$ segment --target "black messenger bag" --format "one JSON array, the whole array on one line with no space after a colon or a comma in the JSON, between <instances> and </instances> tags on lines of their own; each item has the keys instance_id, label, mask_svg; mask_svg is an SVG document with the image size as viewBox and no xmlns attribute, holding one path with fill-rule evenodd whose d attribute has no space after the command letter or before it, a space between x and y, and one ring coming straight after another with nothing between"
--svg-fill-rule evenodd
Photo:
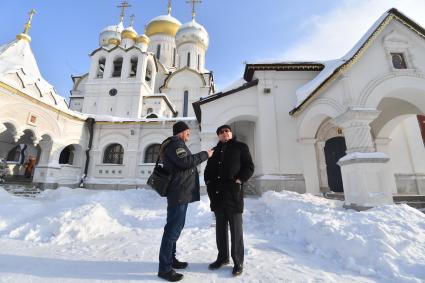
<instances>
[{"instance_id":1,"label":"black messenger bag","mask_svg":"<svg viewBox=\"0 0 425 283\"><path fill-rule=\"evenodd\" d=\"M152 173L148 179L147 184L151 187L162 197L166 197L167 196L168 188L173 174L169 174L162 166L157 163L159 163L159 159L160 157L158 156L154 169Z\"/></svg>"}]
</instances>

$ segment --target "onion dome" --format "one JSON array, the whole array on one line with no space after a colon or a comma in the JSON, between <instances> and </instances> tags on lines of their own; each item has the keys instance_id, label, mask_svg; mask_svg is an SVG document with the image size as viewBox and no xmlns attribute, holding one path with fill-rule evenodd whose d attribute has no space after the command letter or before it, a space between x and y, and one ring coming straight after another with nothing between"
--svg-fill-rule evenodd
<instances>
[{"instance_id":1,"label":"onion dome","mask_svg":"<svg viewBox=\"0 0 425 283\"><path fill-rule=\"evenodd\" d=\"M191 43L200 44L206 49L208 48L209 42L209 36L205 28L193 19L192 21L184 24L180 27L176 34L176 45L178 46L185 43Z\"/></svg>"},{"instance_id":2,"label":"onion dome","mask_svg":"<svg viewBox=\"0 0 425 283\"><path fill-rule=\"evenodd\" d=\"M136 38L136 43L140 43L148 45L150 41L149 37L145 34L141 35Z\"/></svg>"},{"instance_id":3,"label":"onion dome","mask_svg":"<svg viewBox=\"0 0 425 283\"><path fill-rule=\"evenodd\" d=\"M105 28L100 32L99 41L99 45L103 46L107 46L111 44L116 45L120 44L121 37L121 33L122 33L124 29L123 24L121 21L118 25L112 25Z\"/></svg>"},{"instance_id":4,"label":"onion dome","mask_svg":"<svg viewBox=\"0 0 425 283\"><path fill-rule=\"evenodd\" d=\"M177 31L181 25L181 22L176 19L169 14L166 15L163 15L156 17L149 22L146 28L146 34L149 38L150 37L157 34L163 34L175 37Z\"/></svg>"},{"instance_id":5,"label":"onion dome","mask_svg":"<svg viewBox=\"0 0 425 283\"><path fill-rule=\"evenodd\" d=\"M121 34L121 39L129 39L136 40L136 39L138 35L137 33L132 26L131 26L124 29Z\"/></svg>"}]
</instances>

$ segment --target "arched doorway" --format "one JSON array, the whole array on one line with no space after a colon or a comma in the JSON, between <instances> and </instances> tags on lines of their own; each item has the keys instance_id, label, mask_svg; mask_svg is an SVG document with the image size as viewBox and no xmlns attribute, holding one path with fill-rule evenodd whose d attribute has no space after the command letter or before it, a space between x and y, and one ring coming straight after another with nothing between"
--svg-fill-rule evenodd
<instances>
[{"instance_id":1,"label":"arched doorway","mask_svg":"<svg viewBox=\"0 0 425 283\"><path fill-rule=\"evenodd\" d=\"M328 179L328 185L331 191L338 192L343 192L343 185L340 166L337 163L339 159L343 157L346 153L346 145L344 137L335 137L326 141L324 149L326 164L326 168Z\"/></svg>"}]
</instances>

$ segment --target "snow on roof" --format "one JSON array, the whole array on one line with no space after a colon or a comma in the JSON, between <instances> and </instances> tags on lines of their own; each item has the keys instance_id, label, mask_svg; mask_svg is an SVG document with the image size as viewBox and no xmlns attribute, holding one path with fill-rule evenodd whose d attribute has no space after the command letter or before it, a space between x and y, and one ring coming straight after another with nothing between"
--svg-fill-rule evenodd
<instances>
[{"instance_id":1,"label":"snow on roof","mask_svg":"<svg viewBox=\"0 0 425 283\"><path fill-rule=\"evenodd\" d=\"M218 93L221 92L223 93L237 88L242 86L247 83L245 79L241 78L239 78L226 86L218 91L217 91Z\"/></svg>"},{"instance_id":2,"label":"snow on roof","mask_svg":"<svg viewBox=\"0 0 425 283\"><path fill-rule=\"evenodd\" d=\"M297 98L297 102L293 110L290 112L291 114L298 110L298 108L316 92L324 83L338 71L341 67L352 59L361 49L384 22L389 15L394 12L397 12L397 10L393 8L385 12L368 30L362 37L353 47L349 52L345 54L342 58L330 61L322 62L326 67L312 80L298 89L297 88L296 94Z\"/></svg>"},{"instance_id":3,"label":"snow on roof","mask_svg":"<svg viewBox=\"0 0 425 283\"><path fill-rule=\"evenodd\" d=\"M324 68L315 78L296 90L297 102L296 107L297 107L308 98L311 93L325 81L325 79L332 75L335 71L338 68L346 61L342 59L338 59L336 60L332 60L323 62L321 63L325 66Z\"/></svg>"},{"instance_id":4,"label":"snow on roof","mask_svg":"<svg viewBox=\"0 0 425 283\"><path fill-rule=\"evenodd\" d=\"M76 114L72 111L70 111L64 97L58 95L54 87L43 78L40 72L35 58L33 54L28 41L21 39L17 39L0 47L0 81L8 85L33 98L45 103L69 114ZM16 81L16 76L20 79L22 83L21 86L17 86ZM29 89L38 89L37 93ZM15 77L9 76L15 74Z\"/></svg>"},{"instance_id":5,"label":"snow on roof","mask_svg":"<svg viewBox=\"0 0 425 283\"><path fill-rule=\"evenodd\" d=\"M153 22L156 21L167 21L172 22L178 25L181 25L181 22L175 18L168 14L166 15L161 15L154 18L148 23L148 25Z\"/></svg>"},{"instance_id":6,"label":"snow on roof","mask_svg":"<svg viewBox=\"0 0 425 283\"><path fill-rule=\"evenodd\" d=\"M196 121L196 117L184 117L162 118L135 118L117 117L115 116L103 115L87 114L88 117L95 119L96 122L114 122L118 123L133 122L166 122L185 121Z\"/></svg>"}]
</instances>

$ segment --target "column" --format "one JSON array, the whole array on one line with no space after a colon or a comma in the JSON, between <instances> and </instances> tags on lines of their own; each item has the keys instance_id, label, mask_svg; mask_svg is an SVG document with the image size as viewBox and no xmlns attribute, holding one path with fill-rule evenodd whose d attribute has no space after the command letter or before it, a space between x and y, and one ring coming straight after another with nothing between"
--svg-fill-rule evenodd
<instances>
[{"instance_id":1,"label":"column","mask_svg":"<svg viewBox=\"0 0 425 283\"><path fill-rule=\"evenodd\" d=\"M306 187L306 192L316 195L321 195L319 181L316 150L315 143L316 145L316 139L300 138L298 141L301 147L301 157L303 166L304 176Z\"/></svg>"},{"instance_id":2,"label":"column","mask_svg":"<svg viewBox=\"0 0 425 283\"><path fill-rule=\"evenodd\" d=\"M376 150L379 152L381 152L389 156L389 145L391 141L391 139L389 138L376 138L375 140ZM391 173L394 177L395 178L394 174L394 170L392 164L392 160L391 158L388 162L389 167L391 171ZM397 189L395 185L393 188L392 194L397 194Z\"/></svg>"},{"instance_id":3,"label":"column","mask_svg":"<svg viewBox=\"0 0 425 283\"><path fill-rule=\"evenodd\" d=\"M317 147L318 158L319 178L319 182L321 189L321 191L329 191L327 172L326 157L325 158L324 148L326 143L325 141L321 141L316 143Z\"/></svg>"},{"instance_id":4,"label":"column","mask_svg":"<svg viewBox=\"0 0 425 283\"><path fill-rule=\"evenodd\" d=\"M347 147L347 154L338 161L341 168L345 198L345 206L351 208L360 210L376 206L389 204L393 204L392 192L396 190L395 178L392 173L388 162L390 158L384 153L375 151L374 145L369 124L379 116L380 112L376 109L362 108L349 108L346 112L335 118L333 121L336 125L342 128L344 133Z\"/></svg>"}]
</instances>

